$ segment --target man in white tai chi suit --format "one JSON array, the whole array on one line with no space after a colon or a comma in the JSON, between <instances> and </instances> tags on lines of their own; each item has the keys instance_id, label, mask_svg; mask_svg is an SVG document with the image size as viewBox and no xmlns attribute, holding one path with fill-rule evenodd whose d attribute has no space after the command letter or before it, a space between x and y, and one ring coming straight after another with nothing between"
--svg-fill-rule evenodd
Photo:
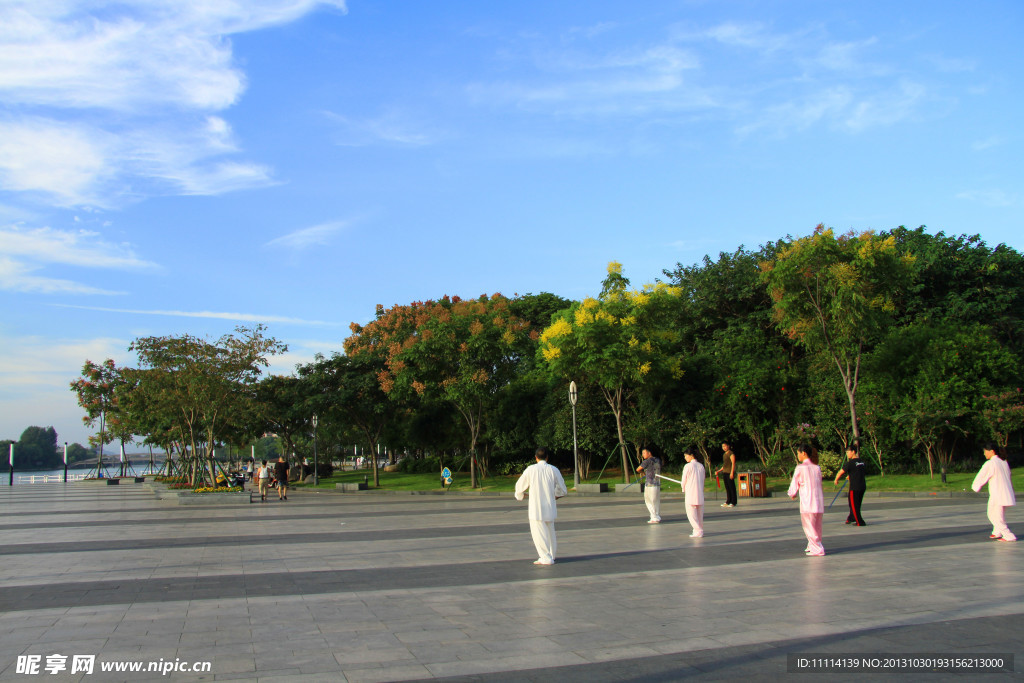
<instances>
[{"instance_id":1,"label":"man in white tai chi suit","mask_svg":"<svg viewBox=\"0 0 1024 683\"><path fill-rule=\"evenodd\" d=\"M978 473L972 484L972 489L978 493L987 482L988 486L988 517L992 525L991 539L1007 542L1017 541L1016 537L1007 526L1005 520L1005 507L1015 505L1015 498L1011 479L1011 473L1007 462L999 457L996 451L997 445L991 441L983 446L986 462Z\"/></svg>"},{"instance_id":2,"label":"man in white tai chi suit","mask_svg":"<svg viewBox=\"0 0 1024 683\"><path fill-rule=\"evenodd\" d=\"M527 467L517 482L515 489L515 496L520 502L527 493L529 497L528 513L532 537L539 556L534 565L552 565L555 561L557 544L554 526L554 521L557 517L556 500L568 493L562 476L557 468L548 464L548 449L540 446L535 453L536 463Z\"/></svg>"}]
</instances>

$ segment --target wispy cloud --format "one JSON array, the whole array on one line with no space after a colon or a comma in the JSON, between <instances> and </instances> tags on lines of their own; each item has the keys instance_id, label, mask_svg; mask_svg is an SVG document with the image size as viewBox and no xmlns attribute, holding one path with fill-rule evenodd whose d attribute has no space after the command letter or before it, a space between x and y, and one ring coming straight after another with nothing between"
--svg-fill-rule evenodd
<instances>
[{"instance_id":1,"label":"wispy cloud","mask_svg":"<svg viewBox=\"0 0 1024 683\"><path fill-rule=\"evenodd\" d=\"M98 362L110 357L122 363L127 353L128 341L114 338L74 339L53 339L34 336L10 336L0 333L0 343L6 351L0 355L0 375L4 379L0 384L8 386L12 383L34 385L39 383L39 375L60 373L59 382L65 392L69 382L79 373L86 359Z\"/></svg>"},{"instance_id":2,"label":"wispy cloud","mask_svg":"<svg viewBox=\"0 0 1024 683\"><path fill-rule=\"evenodd\" d=\"M955 194L955 198L979 203L990 208L999 208L1013 206L1018 203L1019 196L1017 193L1007 192L1001 189L995 188L990 189L970 190Z\"/></svg>"},{"instance_id":3,"label":"wispy cloud","mask_svg":"<svg viewBox=\"0 0 1024 683\"><path fill-rule=\"evenodd\" d=\"M257 314L230 312L131 309L129 309L61 304L51 304L57 307L127 314L178 317L227 320L243 322L272 323L281 323L318 326L338 326L342 323L312 320L276 315Z\"/></svg>"},{"instance_id":4,"label":"wispy cloud","mask_svg":"<svg viewBox=\"0 0 1024 683\"><path fill-rule=\"evenodd\" d=\"M318 246L324 246L330 243L334 236L350 225L350 221L333 221L296 230L292 232L268 241L265 246L270 247L279 247L295 251L299 251Z\"/></svg>"},{"instance_id":5,"label":"wispy cloud","mask_svg":"<svg viewBox=\"0 0 1024 683\"><path fill-rule=\"evenodd\" d=\"M18 226L0 227L0 276L0 290L48 294L109 295L124 293L96 287L60 278L46 277L38 273L48 264L88 268L127 270L154 270L160 268L157 264L139 258L130 245L112 243L105 240L98 233L90 231L62 231L47 227L26 229Z\"/></svg>"},{"instance_id":6,"label":"wispy cloud","mask_svg":"<svg viewBox=\"0 0 1024 683\"><path fill-rule=\"evenodd\" d=\"M434 144L439 136L435 133L428 133L422 125L412 120L410 116L395 109L390 109L376 117L364 119L357 119L326 111L326 116L338 126L334 136L336 143L342 146L358 147L379 144L395 145L406 147L420 147Z\"/></svg>"},{"instance_id":7,"label":"wispy cloud","mask_svg":"<svg viewBox=\"0 0 1024 683\"><path fill-rule=\"evenodd\" d=\"M839 132L851 133L898 124L929 114L928 103L937 100L935 59L893 62L887 36L871 34L838 39L825 24L814 22L786 31L777 31L769 24L754 22L725 22L703 27L684 23L667 27L664 39L626 49L612 46L620 27L609 25L587 37L591 40L566 40L564 32L558 42L536 35L524 36L518 45L504 46L500 54L505 63L515 63L523 75L515 79L479 81L466 86L470 101L479 106L514 107L530 113L598 120L613 117L653 123L660 130L715 119L731 124L741 138L752 134L785 135L822 125ZM570 38L588 34L570 31Z\"/></svg>"},{"instance_id":8,"label":"wispy cloud","mask_svg":"<svg viewBox=\"0 0 1024 683\"><path fill-rule=\"evenodd\" d=\"M993 148L999 147L1004 145L1008 142L1005 137L998 135L994 135L982 140L977 141L971 145L971 149L975 151L982 151Z\"/></svg>"},{"instance_id":9,"label":"wispy cloud","mask_svg":"<svg viewBox=\"0 0 1024 683\"><path fill-rule=\"evenodd\" d=\"M16 261L5 256L0 256L0 291L10 291L28 293L57 294L92 295L111 295L124 293L94 287L69 280L35 275L36 271L40 270L40 266L32 265Z\"/></svg>"},{"instance_id":10,"label":"wispy cloud","mask_svg":"<svg viewBox=\"0 0 1024 683\"><path fill-rule=\"evenodd\" d=\"M323 5L345 12L344 0L266 0L244 3L197 0L155 0L144 3L79 3L9 0L0 5L0 94L6 109L0 124L0 189L33 193L63 206L112 206L148 193L213 194L270 183L270 171L261 165L229 157L238 153L228 125L215 114L237 103L246 86L245 75L233 60L230 35L290 22Z\"/></svg>"},{"instance_id":11,"label":"wispy cloud","mask_svg":"<svg viewBox=\"0 0 1024 683\"><path fill-rule=\"evenodd\" d=\"M99 233L84 230L76 231L62 231L47 227L26 229L16 226L0 227L0 251L8 256L26 257L39 262L55 263L94 268L139 269L158 268L157 264L138 257L130 245L112 243L102 239Z\"/></svg>"}]
</instances>

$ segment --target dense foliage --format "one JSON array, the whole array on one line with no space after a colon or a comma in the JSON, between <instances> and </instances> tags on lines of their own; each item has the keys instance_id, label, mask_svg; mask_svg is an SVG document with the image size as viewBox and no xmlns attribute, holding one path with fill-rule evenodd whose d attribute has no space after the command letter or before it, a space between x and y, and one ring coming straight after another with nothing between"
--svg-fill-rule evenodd
<instances>
[{"instance_id":1,"label":"dense foliage","mask_svg":"<svg viewBox=\"0 0 1024 683\"><path fill-rule=\"evenodd\" d=\"M556 447L556 464L571 465L572 415L565 391L571 379L580 387L575 429L584 478L615 463L626 476L641 445L655 445L674 463L685 446L694 446L710 461L720 457L719 443L729 439L742 461L778 474L791 468L793 447L804 440L836 454L855 440L878 472L907 472L970 468L980 457L978 443L992 439L1011 451L1019 449L1024 430L1021 368L1024 360L1024 257L1004 244L989 248L978 236L953 237L907 229L839 235L821 225L813 233L664 270L664 280L633 289L615 262L595 295L573 302L548 293L514 296L451 297L378 308L372 322L355 326L337 352L299 367L294 377L259 377L259 366L282 347L253 330L212 343L187 337L136 340L143 367L134 370L86 364L84 381L74 384L90 419L164 446L206 453L217 443L243 447L272 432L281 438L286 452L312 455L312 415L318 415L317 440L321 458L352 447L406 455L405 469L467 466L474 478L516 469L540 442Z\"/></svg>"}]
</instances>

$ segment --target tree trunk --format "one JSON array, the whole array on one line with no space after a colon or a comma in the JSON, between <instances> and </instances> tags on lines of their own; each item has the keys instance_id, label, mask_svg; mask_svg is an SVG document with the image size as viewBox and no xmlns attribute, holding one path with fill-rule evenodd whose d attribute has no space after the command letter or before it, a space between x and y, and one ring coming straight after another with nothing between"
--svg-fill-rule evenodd
<instances>
[{"instance_id":1,"label":"tree trunk","mask_svg":"<svg viewBox=\"0 0 1024 683\"><path fill-rule=\"evenodd\" d=\"M860 434L857 415L855 394L856 390L855 386L851 388L848 382L844 380L844 385L846 385L846 389L848 396L850 410L852 430L854 442L859 445L860 441Z\"/></svg>"}]
</instances>

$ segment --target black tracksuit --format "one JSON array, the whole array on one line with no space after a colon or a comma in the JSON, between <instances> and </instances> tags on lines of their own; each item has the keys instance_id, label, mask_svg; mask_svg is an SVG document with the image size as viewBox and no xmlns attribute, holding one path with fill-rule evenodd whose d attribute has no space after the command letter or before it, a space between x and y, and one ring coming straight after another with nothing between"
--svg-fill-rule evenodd
<instances>
[{"instance_id":1,"label":"black tracksuit","mask_svg":"<svg viewBox=\"0 0 1024 683\"><path fill-rule=\"evenodd\" d=\"M854 523L858 526L866 526L861 513L861 505L866 489L866 464L859 458L849 459L844 465L843 470L847 476L849 484L849 513L846 521L850 524Z\"/></svg>"}]
</instances>

